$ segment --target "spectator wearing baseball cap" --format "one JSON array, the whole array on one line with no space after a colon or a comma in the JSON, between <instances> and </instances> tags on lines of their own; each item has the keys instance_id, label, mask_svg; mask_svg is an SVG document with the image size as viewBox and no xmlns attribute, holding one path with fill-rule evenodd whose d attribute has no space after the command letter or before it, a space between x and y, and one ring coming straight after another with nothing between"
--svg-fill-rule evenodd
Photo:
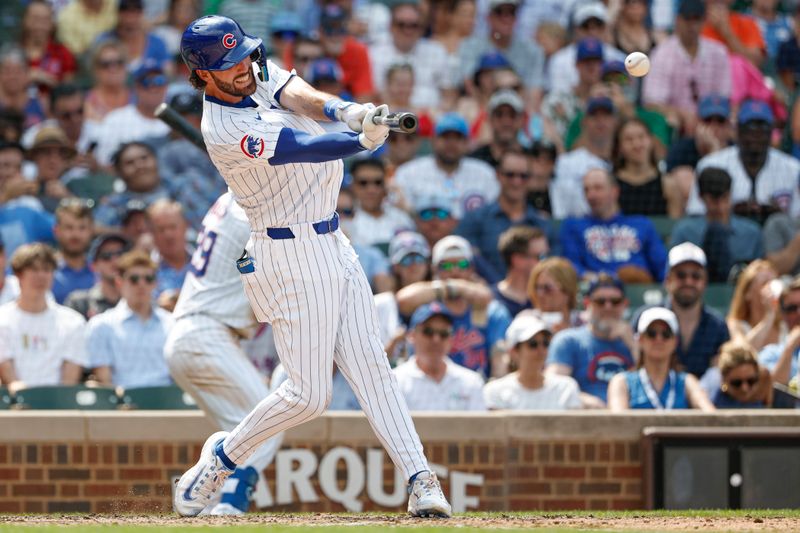
<instances>
[{"instance_id":1,"label":"spectator wearing baseball cap","mask_svg":"<svg viewBox=\"0 0 800 533\"><path fill-rule=\"evenodd\" d=\"M707 264L707 257L701 248L689 242L685 242L670 248L667 264L668 271L664 283L668 298L663 306L675 313L679 324L677 352L678 363L684 370L700 378L711 365L719 350L720 346L730 338L728 328L722 316L716 311L704 303L704 296L708 281L706 268ZM637 328L639 317L649 305L636 310L632 323Z\"/></svg>"},{"instance_id":2,"label":"spectator wearing baseball cap","mask_svg":"<svg viewBox=\"0 0 800 533\"><path fill-rule=\"evenodd\" d=\"M760 226L751 220L732 214L731 195L731 177L725 170L713 167L705 167L698 176L698 190L706 211L704 216L684 217L677 224L673 230L671 238L671 247L683 242L690 242L702 248L709 259L708 272L710 282L727 282L732 268L736 265L748 263L753 260L765 256Z\"/></svg>"},{"instance_id":3,"label":"spectator wearing baseball cap","mask_svg":"<svg viewBox=\"0 0 800 533\"><path fill-rule=\"evenodd\" d=\"M489 409L528 410L554 410L577 409L581 407L578 383L572 377L555 374L545 374L544 369L553 332L538 318L529 314L524 314L514 319L506 332L505 339L510 359L517 370L505 376L487 383L483 388L484 400Z\"/></svg>"},{"instance_id":4,"label":"spectator wearing baseball cap","mask_svg":"<svg viewBox=\"0 0 800 533\"><path fill-rule=\"evenodd\" d=\"M345 91L342 83L343 79L343 74L341 69L335 60L328 58L319 58L311 62L308 66L304 75L304 79L316 89L335 95L345 100L351 100L353 96Z\"/></svg>"},{"instance_id":5,"label":"spectator wearing baseball cap","mask_svg":"<svg viewBox=\"0 0 800 533\"><path fill-rule=\"evenodd\" d=\"M119 288L117 284L117 262L120 256L131 249L130 241L123 235L119 233L107 233L94 238L88 253L89 265L96 277L96 282L91 288L71 292L64 304L83 315L87 320L96 315L116 306L120 298Z\"/></svg>"},{"instance_id":6,"label":"spectator wearing baseball cap","mask_svg":"<svg viewBox=\"0 0 800 533\"><path fill-rule=\"evenodd\" d=\"M155 108L164 101L168 80L161 66L153 60L142 61L133 74L135 103L131 103L108 113L97 128L97 146L95 153L99 163L109 166L115 153L123 144L135 141L144 142L164 139L170 134L170 128L164 122L154 117Z\"/></svg>"},{"instance_id":7,"label":"spectator wearing baseball cap","mask_svg":"<svg viewBox=\"0 0 800 533\"><path fill-rule=\"evenodd\" d=\"M328 3L321 6L319 39L324 51L325 55L333 59L340 69L340 76L338 82L343 87L338 92L326 91L332 94L339 94L343 89L349 97L359 101L369 101L375 95L375 86L373 82L373 74L367 46L348 33L347 26L350 16L345 9L334 3ZM326 76L330 75L326 70Z\"/></svg>"},{"instance_id":8,"label":"spectator wearing baseball cap","mask_svg":"<svg viewBox=\"0 0 800 533\"><path fill-rule=\"evenodd\" d=\"M558 134L559 140L564 138L570 125L584 108L592 90L600 82L603 62L603 43L598 38L586 37L577 42L575 58L575 67L577 74L577 83L565 90L551 91L544 99L542 110L543 115L553 126Z\"/></svg>"},{"instance_id":9,"label":"spectator wearing baseball cap","mask_svg":"<svg viewBox=\"0 0 800 533\"><path fill-rule=\"evenodd\" d=\"M548 219L527 203L527 189L530 175L527 157L521 152L507 151L501 155L496 171L496 177L500 187L500 193L497 200L465 214L455 232L469 241L482 261L478 269L479 274L491 284L495 284L506 276L507 266L498 249L498 242L501 234L513 226L527 226L540 229L550 242L555 242L555 234Z\"/></svg>"},{"instance_id":10,"label":"spectator wearing baseball cap","mask_svg":"<svg viewBox=\"0 0 800 533\"><path fill-rule=\"evenodd\" d=\"M607 36L607 25L609 21L608 10L602 2L596 1L582 3L573 11L571 21L573 30L574 42L553 54L548 63L547 78L550 84L549 91L568 92L577 85L579 80L576 68L577 43L586 38L593 38L603 41ZM624 54L608 42L604 42L602 50L603 60L607 61L614 60L622 61L626 58Z\"/></svg>"},{"instance_id":11,"label":"spectator wearing baseball cap","mask_svg":"<svg viewBox=\"0 0 800 533\"><path fill-rule=\"evenodd\" d=\"M710 94L731 97L731 63L724 45L700 35L701 30L706 18L706 3L702 0L680 0L673 35L662 41L650 54L651 70L644 78L642 98L645 105L661 112L673 126L689 134L693 131L697 118L696 111L699 100Z\"/></svg>"},{"instance_id":12,"label":"spectator wearing baseball cap","mask_svg":"<svg viewBox=\"0 0 800 533\"><path fill-rule=\"evenodd\" d=\"M469 128L461 114L447 113L438 118L434 130L434 138L432 142L433 154L414 159L397 168L394 179L405 200L412 211L419 211L419 205L423 198L433 195L447 194L451 203L450 212L457 219L462 218L466 212L475 209L495 200L499 191L494 171L491 166L484 162L467 156Z\"/></svg>"},{"instance_id":13,"label":"spectator wearing baseball cap","mask_svg":"<svg viewBox=\"0 0 800 533\"><path fill-rule=\"evenodd\" d=\"M672 410L694 408L707 412L716 410L700 386L696 377L676 368L676 351L679 328L677 318L673 312L663 307L652 307L643 312L639 320L637 329L638 359L637 369L615 375L609 384L608 403L612 412L622 412L632 409Z\"/></svg>"},{"instance_id":14,"label":"spectator wearing baseball cap","mask_svg":"<svg viewBox=\"0 0 800 533\"><path fill-rule=\"evenodd\" d=\"M526 39L514 31L520 0L489 0L489 10L487 15L488 31L486 35L475 34L461 43L458 54L459 65L461 66L461 78L468 82L473 79L480 66L480 60L485 54L498 53L507 59L513 69L521 78L526 90L525 97L532 108L537 108L542 97L544 88L545 56L543 50L530 39Z\"/></svg>"},{"instance_id":15,"label":"spectator wearing baseball cap","mask_svg":"<svg viewBox=\"0 0 800 533\"><path fill-rule=\"evenodd\" d=\"M487 106L488 122L491 132L491 141L479 147L468 155L473 158L484 161L496 169L502 154L507 151L521 151L522 147L519 141L524 123L525 117L525 109L523 100L516 92L507 89L496 91L490 98Z\"/></svg>"},{"instance_id":16,"label":"spectator wearing baseball cap","mask_svg":"<svg viewBox=\"0 0 800 533\"><path fill-rule=\"evenodd\" d=\"M397 292L397 302L401 315L410 316L419 306L436 301L441 303L453 317L455 339L470 339L470 342L456 343L450 353L451 359L455 362L488 377L496 370L493 361L501 351L497 343L501 340L511 319L506 309L493 299L491 291L484 283L476 280L473 253L469 242L458 236L453 235L442 238L433 248L432 257L433 281L424 281L412 284Z\"/></svg>"},{"instance_id":17,"label":"spectator wearing baseball cap","mask_svg":"<svg viewBox=\"0 0 800 533\"><path fill-rule=\"evenodd\" d=\"M452 207L452 203L446 194L443 192L437 194L432 192L430 195L423 197L418 201L414 215L414 221L418 231L423 235L427 242L431 247L443 238L454 233L457 226L458 222L453 216Z\"/></svg>"},{"instance_id":18,"label":"spectator wearing baseball cap","mask_svg":"<svg viewBox=\"0 0 800 533\"><path fill-rule=\"evenodd\" d=\"M408 338L414 349L414 356L394 370L400 389L408 405L410 411L485 411L482 392L484 378L476 372L454 363L448 356L452 346L454 337L454 320L448 309L438 301L420 306L413 314L409 324Z\"/></svg>"},{"instance_id":19,"label":"spectator wearing baseball cap","mask_svg":"<svg viewBox=\"0 0 800 533\"><path fill-rule=\"evenodd\" d=\"M726 147L732 143L734 132L730 116L730 100L726 97L714 93L701 98L697 106L697 112L699 123L703 126L696 129L693 135L681 137L674 142L670 147L666 157L667 172L677 171L682 172L693 171L701 158ZM684 181L689 182L694 176L688 176Z\"/></svg>"},{"instance_id":20,"label":"spectator wearing baseball cap","mask_svg":"<svg viewBox=\"0 0 800 533\"><path fill-rule=\"evenodd\" d=\"M634 366L634 336L632 328L623 318L628 305L624 285L618 278L605 274L600 274L590 283L584 299L584 305L587 310L588 318L586 325L564 329L555 334L550 345L547 361L546 373L570 376L577 381L581 391L581 403L584 408L602 408L606 407L608 384L613 376Z\"/></svg>"},{"instance_id":21,"label":"spectator wearing baseball cap","mask_svg":"<svg viewBox=\"0 0 800 533\"><path fill-rule=\"evenodd\" d=\"M696 170L698 174L708 167L716 167L726 170L731 177L731 201L735 213L762 223L771 213L784 212L795 217L800 216L800 191L797 178L800 173L800 162L796 158L770 146L774 124L774 117L769 104L756 100L746 100L741 105L737 118L737 136L735 144L707 155L698 162ZM693 184L686 210L689 215L705 215L706 209L700 198L698 186Z\"/></svg>"},{"instance_id":22,"label":"spectator wearing baseball cap","mask_svg":"<svg viewBox=\"0 0 800 533\"><path fill-rule=\"evenodd\" d=\"M369 55L374 87L380 93L384 92L386 73L391 65L404 62L412 65L415 71L414 86L411 101L414 108L436 110L440 105L440 94L442 90L453 89L456 85L456 72L444 47L440 44L423 37L424 30L420 6L416 3L405 0L392 4L391 13L390 39L370 46Z\"/></svg>"}]
</instances>

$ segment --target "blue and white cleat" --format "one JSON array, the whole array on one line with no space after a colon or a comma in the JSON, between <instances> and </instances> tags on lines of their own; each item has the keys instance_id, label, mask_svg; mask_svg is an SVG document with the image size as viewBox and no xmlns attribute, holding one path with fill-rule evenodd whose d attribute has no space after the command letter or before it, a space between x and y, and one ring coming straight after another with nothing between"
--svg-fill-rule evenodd
<instances>
[{"instance_id":1,"label":"blue and white cleat","mask_svg":"<svg viewBox=\"0 0 800 533\"><path fill-rule=\"evenodd\" d=\"M252 494L259 479L259 475L256 469L252 467L238 467L234 473L229 477L223 487L220 501L210 512L211 515L242 515L249 511Z\"/></svg>"},{"instance_id":2,"label":"blue and white cleat","mask_svg":"<svg viewBox=\"0 0 800 533\"><path fill-rule=\"evenodd\" d=\"M444 495L435 473L425 471L416 475L408 487L409 498L408 507L408 512L411 516L418 517L429 517L449 518L452 513L451 507Z\"/></svg>"},{"instance_id":3,"label":"blue and white cleat","mask_svg":"<svg viewBox=\"0 0 800 533\"><path fill-rule=\"evenodd\" d=\"M215 499L216 492L222 487L226 480L235 470L226 466L216 452L216 446L229 434L225 432L217 432L210 436L204 444L199 461L181 477L176 486L174 498L174 505L176 512L182 516L197 516Z\"/></svg>"}]
</instances>

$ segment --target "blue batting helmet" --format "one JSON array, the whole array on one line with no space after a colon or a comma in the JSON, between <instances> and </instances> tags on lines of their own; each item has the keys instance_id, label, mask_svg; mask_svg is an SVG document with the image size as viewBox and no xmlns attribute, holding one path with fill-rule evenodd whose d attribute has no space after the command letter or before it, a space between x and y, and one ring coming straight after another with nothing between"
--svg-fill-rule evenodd
<instances>
[{"instance_id":1,"label":"blue batting helmet","mask_svg":"<svg viewBox=\"0 0 800 533\"><path fill-rule=\"evenodd\" d=\"M230 69L262 46L262 39L246 34L237 22L227 17L215 15L202 17L190 23L183 34L181 42L181 55L190 69L208 70L217 71Z\"/></svg>"}]
</instances>

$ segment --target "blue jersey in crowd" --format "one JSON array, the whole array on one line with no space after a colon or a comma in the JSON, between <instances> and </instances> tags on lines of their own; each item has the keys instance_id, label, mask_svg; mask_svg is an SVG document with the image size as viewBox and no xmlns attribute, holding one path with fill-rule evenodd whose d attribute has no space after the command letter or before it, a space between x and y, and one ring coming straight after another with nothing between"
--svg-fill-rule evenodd
<instances>
[{"instance_id":1,"label":"blue jersey in crowd","mask_svg":"<svg viewBox=\"0 0 800 533\"><path fill-rule=\"evenodd\" d=\"M54 224L54 217L48 213L38 211L23 205L5 205L0 208L0 239L3 243L6 257L10 258L18 247L24 244L36 242L42 242L50 244L54 242L53 228Z\"/></svg>"},{"instance_id":2,"label":"blue jersey in crowd","mask_svg":"<svg viewBox=\"0 0 800 533\"><path fill-rule=\"evenodd\" d=\"M615 274L620 267L628 265L638 266L651 274L654 280L663 281L667 257L667 253L660 237L651 221L643 216L631 216L619 214L609 220L602 220L591 216L566 219L561 226L560 236L563 255L572 262L581 277L587 272Z\"/></svg>"},{"instance_id":3,"label":"blue jersey in crowd","mask_svg":"<svg viewBox=\"0 0 800 533\"><path fill-rule=\"evenodd\" d=\"M81 270L75 270L68 266L63 261L59 261L54 276L52 291L57 303L63 304L69 294L75 290L90 289L95 283L95 274L87 264Z\"/></svg>"},{"instance_id":4,"label":"blue jersey in crowd","mask_svg":"<svg viewBox=\"0 0 800 533\"><path fill-rule=\"evenodd\" d=\"M608 384L613 376L628 369L633 366L633 357L627 345L620 339L608 340L599 338L591 333L589 325L576 328L571 328L560 331L553 337L550 347L547 360L548 364L556 363L568 366L572 369L571 375L579 384L581 391L598 397L606 401Z\"/></svg>"},{"instance_id":5,"label":"blue jersey in crowd","mask_svg":"<svg viewBox=\"0 0 800 533\"><path fill-rule=\"evenodd\" d=\"M505 307L493 300L488 306L485 321L478 320L472 307L462 315L453 315L453 333L450 357L456 363L478 372L487 378L490 374L490 362L491 348L504 337L507 328L511 321L511 317ZM481 326L480 322L484 322Z\"/></svg>"},{"instance_id":6,"label":"blue jersey in crowd","mask_svg":"<svg viewBox=\"0 0 800 533\"><path fill-rule=\"evenodd\" d=\"M662 409L689 409L685 388L686 373L672 370L660 392L653 390L657 395ZM638 370L625 372L625 377L628 390L629 400L629 408L634 409L657 409L659 406L654 405L649 398L646 390L646 386L643 384ZM672 390L674 395L671 405L670 406L669 398Z\"/></svg>"}]
</instances>

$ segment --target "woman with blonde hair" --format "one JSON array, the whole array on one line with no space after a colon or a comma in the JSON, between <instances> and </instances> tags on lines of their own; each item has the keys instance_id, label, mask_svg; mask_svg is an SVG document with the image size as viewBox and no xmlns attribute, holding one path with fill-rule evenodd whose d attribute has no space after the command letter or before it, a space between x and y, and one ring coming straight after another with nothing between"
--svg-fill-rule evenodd
<instances>
[{"instance_id":1,"label":"woman with blonde hair","mask_svg":"<svg viewBox=\"0 0 800 533\"><path fill-rule=\"evenodd\" d=\"M580 313L577 309L578 287L578 275L571 263L566 259L559 257L552 257L540 261L532 270L528 282L527 293L534 309L522 313L532 313L542 320L554 333L563 329L580 326L584 323Z\"/></svg>"},{"instance_id":2,"label":"woman with blonde hair","mask_svg":"<svg viewBox=\"0 0 800 533\"><path fill-rule=\"evenodd\" d=\"M762 408L771 406L773 397L772 380L769 371L758 364L756 351L748 344L739 340L732 340L722 345L717 365L721 375L722 381L721 385L712 395L712 401L717 408Z\"/></svg>"},{"instance_id":3,"label":"woman with blonde hair","mask_svg":"<svg viewBox=\"0 0 800 533\"><path fill-rule=\"evenodd\" d=\"M782 342L787 334L780 312L779 299L783 284L778 279L777 271L768 261L757 259L750 263L739 276L734 292L726 322L732 338L744 341L757 351L768 345Z\"/></svg>"},{"instance_id":4,"label":"woman with blonde hair","mask_svg":"<svg viewBox=\"0 0 800 533\"><path fill-rule=\"evenodd\" d=\"M637 369L616 374L608 384L608 405L611 410L617 412L632 409L646 409L667 410L695 408L704 411L714 411L715 408L693 375L677 369L678 319L672 311L662 307L652 307L642 313L637 325L638 330L637 339L639 354Z\"/></svg>"}]
</instances>

